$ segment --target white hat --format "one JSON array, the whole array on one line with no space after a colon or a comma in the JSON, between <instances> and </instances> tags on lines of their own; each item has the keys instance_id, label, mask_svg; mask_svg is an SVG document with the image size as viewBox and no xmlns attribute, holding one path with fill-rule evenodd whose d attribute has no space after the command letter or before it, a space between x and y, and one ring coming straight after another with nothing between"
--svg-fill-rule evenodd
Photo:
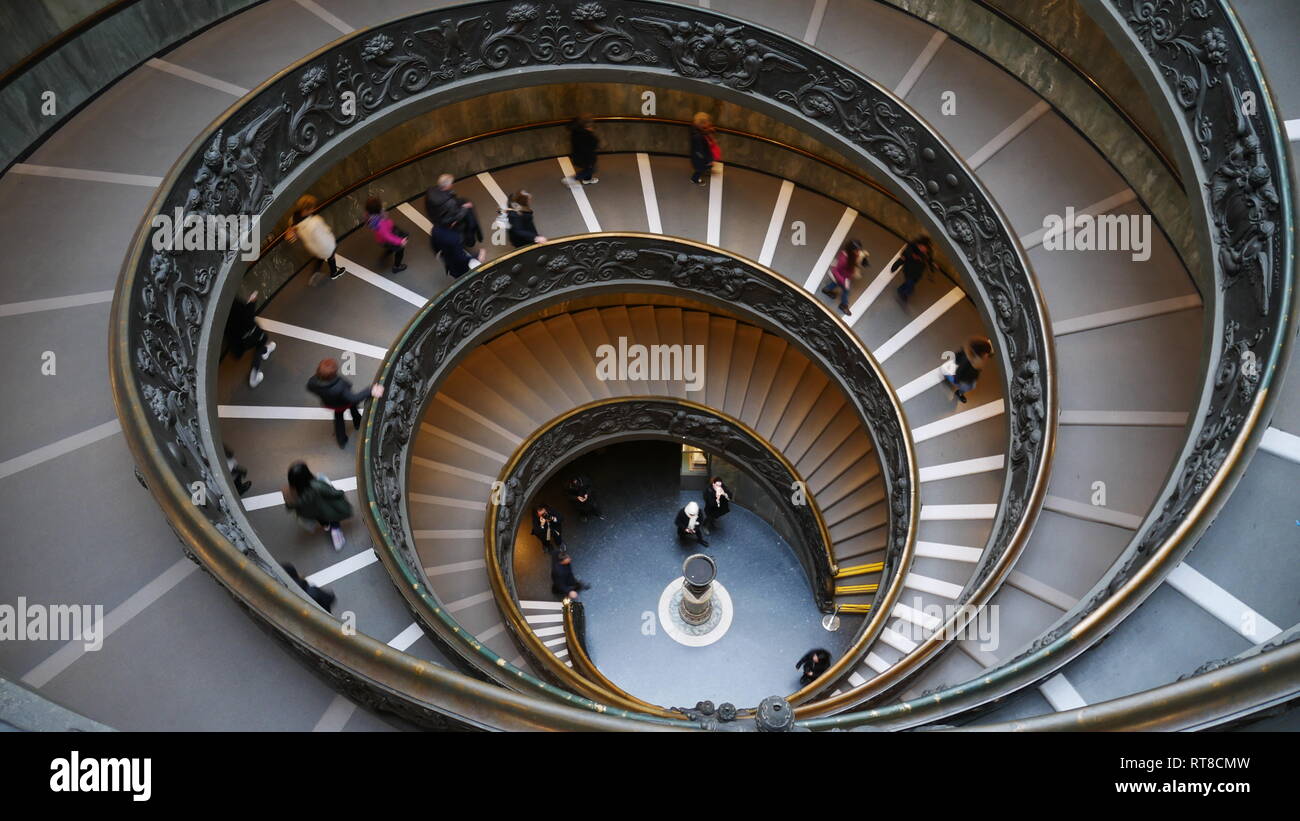
<instances>
[{"instance_id":1,"label":"white hat","mask_svg":"<svg viewBox=\"0 0 1300 821\"><path fill-rule=\"evenodd\" d=\"M685 507L685 511L688 516L696 516L698 513L698 504L693 501L687 503Z\"/></svg>"}]
</instances>

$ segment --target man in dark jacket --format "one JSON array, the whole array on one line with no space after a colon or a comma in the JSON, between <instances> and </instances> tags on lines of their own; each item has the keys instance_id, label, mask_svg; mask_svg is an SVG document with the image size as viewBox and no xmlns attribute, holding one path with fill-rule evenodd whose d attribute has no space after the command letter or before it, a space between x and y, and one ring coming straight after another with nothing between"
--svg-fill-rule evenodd
<instances>
[{"instance_id":1,"label":"man in dark jacket","mask_svg":"<svg viewBox=\"0 0 1300 821\"><path fill-rule=\"evenodd\" d=\"M551 572L552 588L554 594L563 598L578 599L578 591L587 589L591 586L575 578L571 563L571 558L567 552L559 551L552 554Z\"/></svg>"},{"instance_id":2,"label":"man in dark jacket","mask_svg":"<svg viewBox=\"0 0 1300 821\"><path fill-rule=\"evenodd\" d=\"M927 268L935 268L931 240L926 236L920 235L906 245L899 257L891 266L891 271L902 269L904 282L898 287L897 292L903 300L907 300Z\"/></svg>"},{"instance_id":3,"label":"man in dark jacket","mask_svg":"<svg viewBox=\"0 0 1300 821\"><path fill-rule=\"evenodd\" d=\"M715 476L710 480L710 485L703 490L703 496L705 517L711 526L721 517L727 514L730 509L730 492L719 477Z\"/></svg>"},{"instance_id":4,"label":"man in dark jacket","mask_svg":"<svg viewBox=\"0 0 1300 821\"><path fill-rule=\"evenodd\" d=\"M249 375L249 385L254 388L258 386L262 380L261 364L276 349L276 343L269 340L268 335L255 321L258 292L254 291L246 300L236 300L232 306L226 325L226 337L230 340L230 350L236 358L242 357L245 352L251 349L254 353Z\"/></svg>"},{"instance_id":5,"label":"man in dark jacket","mask_svg":"<svg viewBox=\"0 0 1300 821\"><path fill-rule=\"evenodd\" d=\"M590 116L584 115L575 119L570 127L571 147L570 158L575 168L573 181L586 185L598 183L599 179L594 176L599 145L599 140L594 130L594 122Z\"/></svg>"},{"instance_id":6,"label":"man in dark jacket","mask_svg":"<svg viewBox=\"0 0 1300 821\"><path fill-rule=\"evenodd\" d=\"M432 224L431 243L433 250L441 256L449 275L457 277L468 271L484 258L485 252L480 252L476 258L466 250L476 244L483 236L473 208L473 203L458 196L453 190L454 178L449 174L444 174L439 177L437 185L426 193L426 210Z\"/></svg>"},{"instance_id":7,"label":"man in dark jacket","mask_svg":"<svg viewBox=\"0 0 1300 821\"><path fill-rule=\"evenodd\" d=\"M806 685L812 682L829 668L831 661L831 654L823 648L816 648L805 654L796 664L796 668L802 670L800 681L801 685Z\"/></svg>"},{"instance_id":8,"label":"man in dark jacket","mask_svg":"<svg viewBox=\"0 0 1300 821\"><path fill-rule=\"evenodd\" d=\"M316 395L324 407L331 409L334 413L334 430L339 447L343 448L348 441L343 419L345 412L350 412L355 429L359 429L361 422L359 404L368 397L382 397L383 387L376 384L365 390L354 392L350 381L339 376L338 362L331 358L321 361L314 376L307 383L307 390Z\"/></svg>"},{"instance_id":9,"label":"man in dark jacket","mask_svg":"<svg viewBox=\"0 0 1300 821\"><path fill-rule=\"evenodd\" d=\"M584 475L574 475L566 484L566 490L574 507L579 514L581 521L586 522L592 516L603 519L594 499L594 493L589 478Z\"/></svg>"},{"instance_id":10,"label":"man in dark jacket","mask_svg":"<svg viewBox=\"0 0 1300 821\"><path fill-rule=\"evenodd\" d=\"M549 553L553 550L563 550L562 523L562 517L552 511L547 505L543 504L536 509L531 532L539 541L544 553Z\"/></svg>"}]
</instances>

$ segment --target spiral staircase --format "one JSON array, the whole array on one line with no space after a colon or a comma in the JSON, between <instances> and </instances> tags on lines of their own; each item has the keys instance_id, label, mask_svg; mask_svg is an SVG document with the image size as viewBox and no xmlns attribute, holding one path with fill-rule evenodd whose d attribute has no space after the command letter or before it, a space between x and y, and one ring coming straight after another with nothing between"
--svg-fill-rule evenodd
<instances>
[{"instance_id":1,"label":"spiral staircase","mask_svg":"<svg viewBox=\"0 0 1300 821\"><path fill-rule=\"evenodd\" d=\"M507 273L545 264L546 244L511 254L489 238L487 262L462 280L453 280L428 244L425 210L400 167L367 164L361 141L317 164L351 177L328 216L339 235L340 280L313 283L274 233L241 282L216 270L195 283L194 362L180 357L172 375L194 388L192 416L178 404L179 449L142 460L137 442L158 429L121 416L168 418L155 392L130 389L121 344L150 295L132 303L132 261L149 271L141 217L161 210L184 162L215 146L207 126L258 87L291 76L315 111L303 66L369 28L422 13L420 30L448 56L493 18L507 44L530 27L560 24L555 5L266 0L155 54L64 118L0 177L9 265L0 287L12 382L23 398L5 428L0 476L7 529L0 602L104 603L104 648L0 641L0 674L75 713L119 729L403 730L412 726L654 730L719 725L706 716L640 711L634 697L582 680L571 633L551 601L504 600L483 549L492 536L493 490L512 458L546 424L593 402L634 395L697 402L755 431L806 482L828 541L841 627L858 638L855 653L814 686L788 696L803 727L1057 729L1091 719L1110 727L1162 726L1161 700L1216 676L1231 678L1242 695L1179 727L1197 729L1249 718L1256 727L1294 727L1294 713L1279 711L1300 689L1295 662L1246 671L1262 655L1286 649L1300 621L1293 488L1300 457L1295 379L1285 378L1295 310L1289 224L1262 240L1288 254L1264 277L1268 327L1244 325L1229 303L1256 287L1204 278L1225 257L1206 253L1189 263L1195 219L1165 226L1161 219L1202 205L1156 202L1151 208L1117 167L1120 149L1102 150L1049 99L939 23L873 0L714 0L696 11L726 28L760 25L762 68L803 59L795 43L861 74L910 107L995 202L994 218L1013 231L1033 285L1010 299L1037 306L1048 334L1039 374L1009 369L1000 349L967 404L957 404L940 371L946 355L975 333L1004 340L1005 296L975 283L947 238L942 269L923 279L907 302L890 267L918 223L889 216L918 207L881 187L877 201L850 197L846 189L816 191L790 165L790 157L738 127L722 144L747 146L718 167L702 190L681 154L660 145L602 153L599 185L567 186L570 162L524 124L465 139L455 188L484 214L525 188L535 199L538 228L553 243L586 237L657 237L768 272L820 316L833 318L891 392L915 484L913 529L892 549L899 518L890 501L899 478L879 452L884 428L855 402L856 391L792 332L687 294L596 293L483 331L428 394L402 453L406 525L414 558L406 564L365 449L381 438L379 409L367 409L367 426L341 450L304 383L322 358L343 358L354 382L387 384L390 415L404 346L437 306ZM631 344L705 344L707 388L698 397L665 380L641 391L595 378L593 351L624 336ZM304 533L282 509L286 466L300 458L346 491L359 515L345 527L347 544L338 554L319 533ZM1044 217L1076 213L1152 217L1151 254L1051 251ZM1232 3L1270 79L1274 122L1300 109L1284 32L1297 13L1259 1ZM234 295L260 289L261 324L277 343L263 382L251 389L247 361L220 356L219 322ZM236 454L254 485L216 503L226 518L185 509L190 482L169 490L163 464L216 486L229 478L193 454L220 443ZM394 276L355 209L367 193L404 192L392 218L410 237L406 271ZM819 290L834 250L848 237L871 255L841 319ZM669 6L620 10L616 3L559 3L594 48L634 11L656 21ZM932 614L965 602L996 608L996 645L975 638L933 638L945 619ZM1252 409L1205 420L1230 453L1207 466L1197 464L1209 397L1227 383ZM332 615L285 588L275 562L338 594ZM1020 457L1026 428L1042 431L1041 489L1007 491L1032 472ZM280 155L284 191L309 184L311 149ZM386 53L376 59L395 100L410 65ZM719 96L743 106L755 73L719 85ZM1289 217L1291 180L1279 177L1273 218ZM844 174L843 158L805 153L804 163ZM1266 363L1267 404L1241 350ZM237 112L220 136L258 132ZM375 696L376 682L411 681L405 693ZM520 620L553 658L531 653ZM503 155L490 140L537 145ZM177 327L189 320L189 296L176 304ZM260 574L258 586L237 587L236 574ZM1171 161L1160 170L1175 178L1192 173Z\"/></svg>"}]
</instances>

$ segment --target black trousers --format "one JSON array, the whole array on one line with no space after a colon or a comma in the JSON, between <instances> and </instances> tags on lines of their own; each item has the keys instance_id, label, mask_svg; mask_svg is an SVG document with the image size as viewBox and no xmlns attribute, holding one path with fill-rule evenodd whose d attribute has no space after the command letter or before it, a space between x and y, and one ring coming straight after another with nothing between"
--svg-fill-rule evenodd
<instances>
[{"instance_id":1,"label":"black trousers","mask_svg":"<svg viewBox=\"0 0 1300 821\"><path fill-rule=\"evenodd\" d=\"M334 431L339 445L342 446L347 442L347 435L344 420L344 414L350 412L354 427L354 429L359 429L361 425L361 414L358 406L354 405L349 408L341 409L334 409Z\"/></svg>"}]
</instances>

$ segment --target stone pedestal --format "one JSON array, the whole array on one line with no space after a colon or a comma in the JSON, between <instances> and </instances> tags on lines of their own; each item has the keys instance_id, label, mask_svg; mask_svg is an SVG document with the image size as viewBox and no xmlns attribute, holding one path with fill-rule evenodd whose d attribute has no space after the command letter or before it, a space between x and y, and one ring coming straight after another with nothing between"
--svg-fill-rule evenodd
<instances>
[{"instance_id":1,"label":"stone pedestal","mask_svg":"<svg viewBox=\"0 0 1300 821\"><path fill-rule=\"evenodd\" d=\"M712 584L716 574L716 566L712 558L704 554L693 554L686 559L683 565L683 593L679 606L679 614L686 623L692 625L700 625L709 621L712 615L713 603L713 593Z\"/></svg>"}]
</instances>

